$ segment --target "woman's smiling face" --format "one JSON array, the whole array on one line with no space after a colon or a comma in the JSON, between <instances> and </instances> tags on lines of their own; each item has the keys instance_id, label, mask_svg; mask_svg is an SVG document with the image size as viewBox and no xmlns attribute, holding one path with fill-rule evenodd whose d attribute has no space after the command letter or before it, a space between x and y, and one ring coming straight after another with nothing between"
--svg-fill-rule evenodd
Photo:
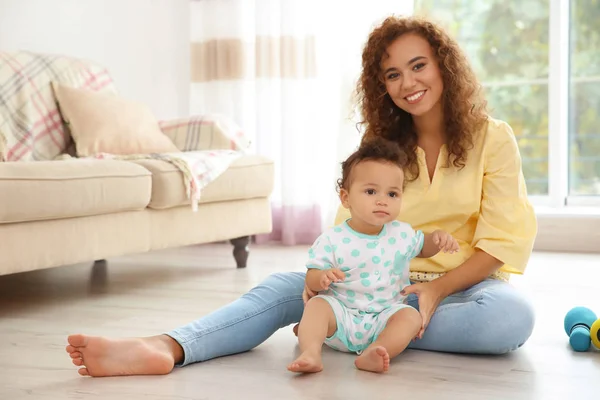
<instances>
[{"instance_id":1,"label":"woman's smiling face","mask_svg":"<svg viewBox=\"0 0 600 400\"><path fill-rule=\"evenodd\" d=\"M387 92L396 106L410 114L419 117L424 116L434 109L441 111L441 99L444 87L441 72L438 66L438 62L428 41L419 35L412 33L407 33L399 37L388 46L386 55L380 64Z\"/></svg>"}]
</instances>

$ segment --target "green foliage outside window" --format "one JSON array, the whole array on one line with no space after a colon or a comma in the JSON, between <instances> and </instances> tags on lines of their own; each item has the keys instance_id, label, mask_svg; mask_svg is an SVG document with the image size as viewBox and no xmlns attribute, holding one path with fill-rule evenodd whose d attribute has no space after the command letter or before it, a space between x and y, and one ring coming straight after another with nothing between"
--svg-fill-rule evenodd
<instances>
[{"instance_id":1,"label":"green foliage outside window","mask_svg":"<svg viewBox=\"0 0 600 400\"><path fill-rule=\"evenodd\" d=\"M427 16L444 25L457 40L465 51L485 89L491 116L506 121L512 126L518 141L523 160L523 167L529 194L548 195L548 93L549 49L549 27L550 5L548 0L415 0L415 14ZM573 0L571 15L571 75L569 141L570 145L570 194L600 194L600 0Z\"/></svg>"}]
</instances>

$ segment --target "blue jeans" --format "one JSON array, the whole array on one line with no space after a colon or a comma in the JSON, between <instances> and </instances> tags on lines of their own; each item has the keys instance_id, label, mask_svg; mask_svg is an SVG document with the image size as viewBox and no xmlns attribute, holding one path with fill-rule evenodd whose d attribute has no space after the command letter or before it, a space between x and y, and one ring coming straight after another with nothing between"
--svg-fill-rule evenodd
<instances>
[{"instance_id":1,"label":"blue jeans","mask_svg":"<svg viewBox=\"0 0 600 400\"><path fill-rule=\"evenodd\" d=\"M422 339L411 342L408 348L455 353L503 354L521 347L532 333L535 318L532 306L512 285L502 281L488 279L464 291L450 296L443 300L434 314ZM303 311L302 293L304 285L305 273L291 272L271 274L263 282L235 301L189 324L166 333L182 346L185 356L181 366L214 358L248 351L262 343L279 329L300 321ZM418 309L417 297L411 294L408 299L410 305Z\"/></svg>"}]
</instances>

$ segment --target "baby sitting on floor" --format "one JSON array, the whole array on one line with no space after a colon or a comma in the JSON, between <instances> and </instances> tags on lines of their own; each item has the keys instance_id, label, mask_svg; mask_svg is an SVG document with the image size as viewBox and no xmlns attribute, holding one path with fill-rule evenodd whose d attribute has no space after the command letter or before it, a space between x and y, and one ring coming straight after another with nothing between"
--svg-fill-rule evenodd
<instances>
[{"instance_id":1,"label":"baby sitting on floor","mask_svg":"<svg viewBox=\"0 0 600 400\"><path fill-rule=\"evenodd\" d=\"M336 350L358 353L355 364L358 369L375 372L386 372L389 368L390 359L401 353L422 328L422 318L416 309L406 304L403 288L411 284L409 277L409 261L415 257L432 257L440 251L453 252L460 250L458 244L450 234L439 230L427 234L413 229L409 224L396 220L400 213L407 157L396 144L382 139L375 139L365 143L342 164L342 177L339 182L339 193L342 204L350 211L351 218L321 234L310 248L307 266L306 287L318 294L307 302L298 330L298 337L301 355L287 367L292 372L318 372L322 370L321 351L323 343Z\"/></svg>"}]
</instances>

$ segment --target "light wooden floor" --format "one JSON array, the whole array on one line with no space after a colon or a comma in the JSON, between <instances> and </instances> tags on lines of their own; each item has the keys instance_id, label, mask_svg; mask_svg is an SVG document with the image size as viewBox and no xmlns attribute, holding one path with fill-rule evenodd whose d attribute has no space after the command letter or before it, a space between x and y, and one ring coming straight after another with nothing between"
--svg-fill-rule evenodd
<instances>
[{"instance_id":1,"label":"light wooden floor","mask_svg":"<svg viewBox=\"0 0 600 400\"><path fill-rule=\"evenodd\" d=\"M325 371L320 374L300 377L286 371L285 367L297 350L291 327L281 330L254 351L176 370L172 375L157 377L83 378L78 376L64 349L68 333L82 332L90 334L123 336L153 335L188 322L236 298L272 272L302 270L305 248L253 248L248 269L236 270L227 244L186 248L109 260L106 274L92 276L90 263L9 276L0 277L0 399L126 399L130 400L187 399L346 399L586 399L597 398L600 387L600 352L576 353L569 350L562 324L564 313L574 305L586 305L600 312L600 255L535 254L525 277L516 277L512 283L529 292L537 308L538 320L534 335L523 348L505 357L471 357L409 350L392 362L391 372L383 376L354 370L352 356L325 350Z\"/></svg>"}]
</instances>

